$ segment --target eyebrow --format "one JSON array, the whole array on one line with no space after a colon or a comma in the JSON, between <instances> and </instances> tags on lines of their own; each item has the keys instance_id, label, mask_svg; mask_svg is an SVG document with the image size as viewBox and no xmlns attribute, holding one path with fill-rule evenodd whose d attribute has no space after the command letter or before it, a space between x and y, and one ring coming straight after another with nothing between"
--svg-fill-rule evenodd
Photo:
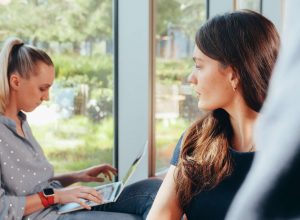
<instances>
[{"instance_id":1,"label":"eyebrow","mask_svg":"<svg viewBox=\"0 0 300 220\"><path fill-rule=\"evenodd\" d=\"M53 85L51 84L43 84L39 86L44 87L45 87L49 88Z\"/></svg>"},{"instance_id":2,"label":"eyebrow","mask_svg":"<svg viewBox=\"0 0 300 220\"><path fill-rule=\"evenodd\" d=\"M201 61L202 63L203 59L199 58L193 57L193 61L196 62L197 61Z\"/></svg>"}]
</instances>

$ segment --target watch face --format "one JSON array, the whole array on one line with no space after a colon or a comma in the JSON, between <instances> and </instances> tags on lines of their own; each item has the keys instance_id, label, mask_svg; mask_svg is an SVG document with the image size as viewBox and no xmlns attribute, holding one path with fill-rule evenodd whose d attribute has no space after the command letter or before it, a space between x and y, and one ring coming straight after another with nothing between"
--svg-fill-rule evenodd
<instances>
[{"instance_id":1,"label":"watch face","mask_svg":"<svg viewBox=\"0 0 300 220\"><path fill-rule=\"evenodd\" d=\"M54 190L51 188L45 188L43 191L44 195L46 196L50 196L54 194Z\"/></svg>"}]
</instances>

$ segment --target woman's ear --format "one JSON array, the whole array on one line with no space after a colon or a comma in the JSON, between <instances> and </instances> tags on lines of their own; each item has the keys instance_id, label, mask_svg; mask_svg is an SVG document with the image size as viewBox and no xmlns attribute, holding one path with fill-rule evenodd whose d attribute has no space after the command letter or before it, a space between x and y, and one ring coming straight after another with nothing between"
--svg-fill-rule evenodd
<instances>
[{"instance_id":1,"label":"woman's ear","mask_svg":"<svg viewBox=\"0 0 300 220\"><path fill-rule=\"evenodd\" d=\"M237 88L238 88L239 84L239 76L236 68L235 68L231 66L229 68L230 71L229 76L229 80L232 87L235 92Z\"/></svg>"},{"instance_id":2,"label":"woman's ear","mask_svg":"<svg viewBox=\"0 0 300 220\"><path fill-rule=\"evenodd\" d=\"M11 75L9 79L9 82L10 88L14 90L18 90L20 86L20 78L19 74L14 73L12 74Z\"/></svg>"}]
</instances>

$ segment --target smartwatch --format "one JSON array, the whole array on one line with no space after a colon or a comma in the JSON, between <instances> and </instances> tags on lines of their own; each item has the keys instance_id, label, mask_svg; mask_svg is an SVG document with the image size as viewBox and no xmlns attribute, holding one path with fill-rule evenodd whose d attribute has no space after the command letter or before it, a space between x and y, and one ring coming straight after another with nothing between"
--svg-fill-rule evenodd
<instances>
[{"instance_id":1,"label":"smartwatch","mask_svg":"<svg viewBox=\"0 0 300 220\"><path fill-rule=\"evenodd\" d=\"M44 207L47 208L52 205L54 204L54 195L55 197L54 190L51 188L46 188L44 189L43 190L43 191L38 193L39 196Z\"/></svg>"}]
</instances>

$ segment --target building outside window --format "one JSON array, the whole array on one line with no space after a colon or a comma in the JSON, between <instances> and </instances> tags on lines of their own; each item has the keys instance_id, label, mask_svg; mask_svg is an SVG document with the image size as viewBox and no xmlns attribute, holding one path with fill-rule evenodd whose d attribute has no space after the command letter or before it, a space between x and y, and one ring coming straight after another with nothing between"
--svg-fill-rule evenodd
<instances>
[{"instance_id":1,"label":"building outside window","mask_svg":"<svg viewBox=\"0 0 300 220\"><path fill-rule=\"evenodd\" d=\"M169 162L176 144L179 138L186 128L197 118L202 114L197 106L197 101L192 89L187 80L187 76L191 73L193 66L192 56L194 48L194 39L196 31L206 20L206 0L184 0L180 1L168 0L156 0L156 47L155 94L155 131L156 161L156 172L160 172L169 166Z\"/></svg>"}]
</instances>

